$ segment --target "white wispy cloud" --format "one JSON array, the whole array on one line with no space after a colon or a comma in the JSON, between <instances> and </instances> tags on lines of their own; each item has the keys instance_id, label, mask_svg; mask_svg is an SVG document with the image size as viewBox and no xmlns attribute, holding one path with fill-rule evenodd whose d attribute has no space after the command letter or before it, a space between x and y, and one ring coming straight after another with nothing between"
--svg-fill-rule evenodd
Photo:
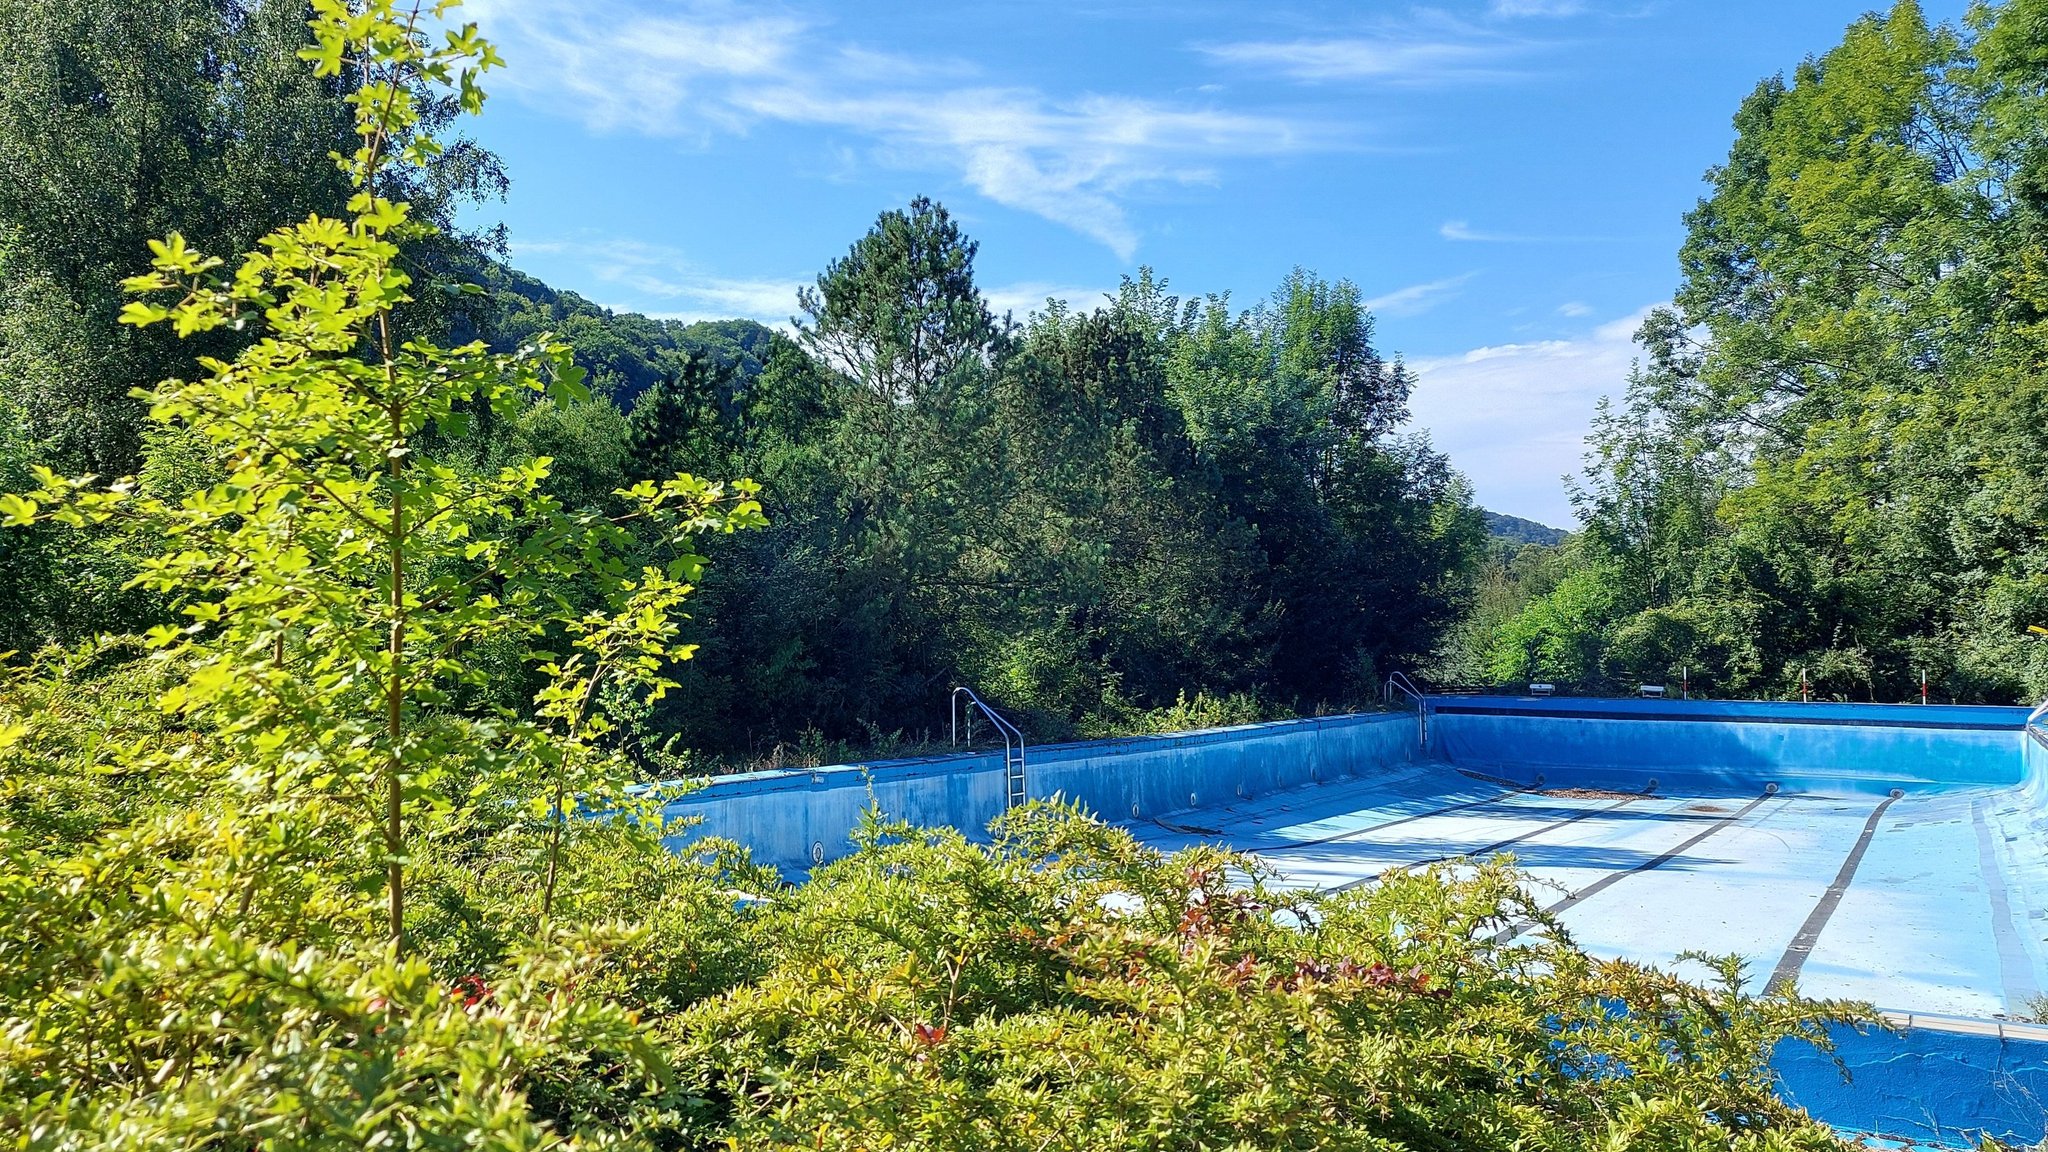
<instances>
[{"instance_id":1,"label":"white wispy cloud","mask_svg":"<svg viewBox=\"0 0 2048 1152\"><path fill-rule=\"evenodd\" d=\"M732 105L762 119L836 127L866 135L881 145L880 158L908 166L939 156L949 159L960 178L994 202L1048 218L1100 241L1125 260L1133 256L1139 240L1118 196L1143 183L1208 183L1217 177L1205 158L1282 153L1302 147L1299 130L1282 120L1207 109L1174 107L1130 98L1092 96L1057 102L1027 88L956 88L939 95L900 91L840 93L806 84L789 83L733 93Z\"/></svg>"},{"instance_id":2,"label":"white wispy cloud","mask_svg":"<svg viewBox=\"0 0 2048 1152\"><path fill-rule=\"evenodd\" d=\"M1591 418L1600 397L1621 394L1638 353L1632 337L1650 309L1646 308L1565 339L1479 347L1460 354L1410 360L1419 381L1410 404L1418 424L1431 430L1433 441L1471 478L1483 506L1567 527L1573 518L1561 478L1578 470Z\"/></svg>"},{"instance_id":3,"label":"white wispy cloud","mask_svg":"<svg viewBox=\"0 0 2048 1152\"><path fill-rule=\"evenodd\" d=\"M1484 232L1473 229L1466 220L1448 220L1439 227L1439 234L1445 239L1457 242L1502 243L1513 243L1526 242L1532 238L1504 233Z\"/></svg>"},{"instance_id":4,"label":"white wispy cloud","mask_svg":"<svg viewBox=\"0 0 2048 1152\"><path fill-rule=\"evenodd\" d=\"M652 15L606 0L567 6L540 0L470 0L460 12L483 25L512 65L493 86L559 105L565 103L595 129L697 135L713 129L740 129L744 127L715 96L730 84L770 78L789 66L809 25L793 15L713 3L683 6L683 11Z\"/></svg>"},{"instance_id":5,"label":"white wispy cloud","mask_svg":"<svg viewBox=\"0 0 2048 1152\"><path fill-rule=\"evenodd\" d=\"M1197 46L1199 51L1224 64L1301 83L1360 83L1417 86L1511 79L1526 72L1526 57L1544 48L1544 43L1509 30L1499 18L1519 14L1497 7L1487 14L1495 19L1465 20L1437 8L1419 7L1398 16L1352 22L1311 35L1282 40L1254 40ZM1531 4L1537 0L1500 0L1509 7Z\"/></svg>"},{"instance_id":6,"label":"white wispy cloud","mask_svg":"<svg viewBox=\"0 0 2048 1152\"><path fill-rule=\"evenodd\" d=\"M1466 273L1405 287L1365 300L1365 306L1373 313L1386 316L1405 317L1423 314L1445 301L1456 296L1460 288L1477 273Z\"/></svg>"},{"instance_id":7,"label":"white wispy cloud","mask_svg":"<svg viewBox=\"0 0 2048 1152\"><path fill-rule=\"evenodd\" d=\"M1591 235L1550 235L1493 231L1474 228L1467 220L1446 220L1439 228L1439 235L1448 241L1469 243L1518 244L1577 244L1614 242L1618 237Z\"/></svg>"},{"instance_id":8,"label":"white wispy cloud","mask_svg":"<svg viewBox=\"0 0 2048 1152\"><path fill-rule=\"evenodd\" d=\"M1347 38L1238 43L1205 47L1202 51L1221 61L1271 72L1303 82L1376 80L1385 82L1418 83L1508 74L1502 63L1509 49L1496 43L1351 37Z\"/></svg>"},{"instance_id":9,"label":"white wispy cloud","mask_svg":"<svg viewBox=\"0 0 2048 1152\"><path fill-rule=\"evenodd\" d=\"M1593 310L1591 306L1579 301L1569 301L1557 307L1558 314L1568 318L1582 318L1591 314Z\"/></svg>"},{"instance_id":10,"label":"white wispy cloud","mask_svg":"<svg viewBox=\"0 0 2048 1152\"><path fill-rule=\"evenodd\" d=\"M1107 289L1096 287L1072 286L1040 281L1025 281L1012 284L984 288L983 293L993 313L1000 317L1007 313L1020 322L1034 314L1043 312L1049 299L1061 301L1077 312L1089 311L1105 304L1105 296L1113 294Z\"/></svg>"},{"instance_id":11,"label":"white wispy cloud","mask_svg":"<svg viewBox=\"0 0 2048 1152\"><path fill-rule=\"evenodd\" d=\"M616 237L518 242L513 245L514 257L544 256L577 269L579 282L592 285L587 292L604 306L625 311L641 311L659 318L687 320L744 318L786 328L797 307L797 290L810 281L798 278L731 277L708 271L674 248Z\"/></svg>"},{"instance_id":12,"label":"white wispy cloud","mask_svg":"<svg viewBox=\"0 0 2048 1152\"><path fill-rule=\"evenodd\" d=\"M944 170L995 203L1050 219L1099 241L1126 261L1134 255L1141 235L1124 205L1143 186L1215 182L1219 161L1331 146L1323 134L1282 117L1248 114L1202 105L1100 94L1053 95L1027 87L972 83L975 68L959 61L918 61L830 39L814 21L771 6L742 6L710 0L681 0L656 18L618 0L563 5L545 0L473 0L472 8L514 63L515 92L602 130L701 139L775 123L834 128L862 141L868 159L900 168Z\"/></svg>"}]
</instances>

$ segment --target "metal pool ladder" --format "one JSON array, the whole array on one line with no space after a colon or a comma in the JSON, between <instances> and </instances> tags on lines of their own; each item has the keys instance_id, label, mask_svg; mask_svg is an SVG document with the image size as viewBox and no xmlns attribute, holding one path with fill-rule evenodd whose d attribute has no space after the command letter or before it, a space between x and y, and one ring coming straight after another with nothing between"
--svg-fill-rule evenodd
<instances>
[{"instance_id":1,"label":"metal pool ladder","mask_svg":"<svg viewBox=\"0 0 2048 1152\"><path fill-rule=\"evenodd\" d=\"M1427 720L1428 710L1426 701L1422 693L1404 673L1396 670L1388 677L1384 693L1387 702L1392 703L1396 692L1404 693L1415 702L1418 716L1418 735L1419 747L1426 751L1427 747Z\"/></svg>"},{"instance_id":2,"label":"metal pool ladder","mask_svg":"<svg viewBox=\"0 0 2048 1152\"><path fill-rule=\"evenodd\" d=\"M1025 773L1025 741L1021 731L982 700L969 687L961 686L954 688L951 699L952 741L956 747L961 743L961 697L965 697L968 703L967 718L971 727L974 710L978 710L1002 736L1004 743L1005 779L1005 810L1022 805L1028 798Z\"/></svg>"},{"instance_id":3,"label":"metal pool ladder","mask_svg":"<svg viewBox=\"0 0 2048 1152\"><path fill-rule=\"evenodd\" d=\"M2048 747L2048 730L2045 730L2041 722L2044 716L2048 714L2048 700L2044 700L2040 705L2036 706L2023 723L2023 730L2030 736Z\"/></svg>"}]
</instances>

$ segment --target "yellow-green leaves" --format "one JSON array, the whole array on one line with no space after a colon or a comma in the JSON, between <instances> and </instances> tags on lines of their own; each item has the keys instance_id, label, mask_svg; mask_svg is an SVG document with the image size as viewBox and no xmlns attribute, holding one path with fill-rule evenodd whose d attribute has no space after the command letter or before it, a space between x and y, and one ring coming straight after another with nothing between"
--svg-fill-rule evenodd
<instances>
[{"instance_id":1,"label":"yellow-green leaves","mask_svg":"<svg viewBox=\"0 0 2048 1152\"><path fill-rule=\"evenodd\" d=\"M420 119L415 92L420 85L453 92L457 107L470 115L480 111L485 97L477 77L504 62L472 23L444 30L438 47L429 36L429 27L445 24L447 15L460 5L456 0L403 4L390 0L364 0L353 8L342 0L318 0L313 6L314 44L300 51L301 58L313 63L318 76L338 76L351 64L362 78L347 100L353 106L360 146L354 154L335 158L359 188L369 188L379 167L393 160L410 165L424 164L440 151L431 134L417 131Z\"/></svg>"},{"instance_id":2,"label":"yellow-green leaves","mask_svg":"<svg viewBox=\"0 0 2048 1152\"><path fill-rule=\"evenodd\" d=\"M171 317L171 310L145 301L137 300L126 302L120 314L120 322L137 327L146 327L160 322Z\"/></svg>"},{"instance_id":3,"label":"yellow-green leaves","mask_svg":"<svg viewBox=\"0 0 2048 1152\"><path fill-rule=\"evenodd\" d=\"M350 13L344 0L313 0L311 7L315 16L312 22L315 45L300 50L299 57L315 65L315 75L322 77L340 76L346 54L350 47Z\"/></svg>"},{"instance_id":4,"label":"yellow-green leaves","mask_svg":"<svg viewBox=\"0 0 2048 1152\"><path fill-rule=\"evenodd\" d=\"M34 523L39 509L36 501L14 494L0 494L0 526L11 527L22 527Z\"/></svg>"},{"instance_id":5,"label":"yellow-green leaves","mask_svg":"<svg viewBox=\"0 0 2048 1152\"><path fill-rule=\"evenodd\" d=\"M219 266L222 262L219 258L205 256L189 249L185 240L181 234L173 232L165 241L149 240L148 244L153 254L153 265L159 273L192 276Z\"/></svg>"},{"instance_id":6,"label":"yellow-green leaves","mask_svg":"<svg viewBox=\"0 0 2048 1152\"><path fill-rule=\"evenodd\" d=\"M229 296L207 284L207 275L224 264L222 260L190 249L181 234L172 233L165 241L150 240L154 272L126 279L122 286L132 294L146 296L182 287L186 289L186 296L168 307L145 299L127 302L119 316L120 322L138 327L146 327L169 320L181 338L222 326L232 319L228 306Z\"/></svg>"},{"instance_id":7,"label":"yellow-green leaves","mask_svg":"<svg viewBox=\"0 0 2048 1152\"><path fill-rule=\"evenodd\" d=\"M393 230L406 221L409 213L409 206L367 193L358 193L350 200L349 211L354 215L356 227L361 230L380 235Z\"/></svg>"}]
</instances>

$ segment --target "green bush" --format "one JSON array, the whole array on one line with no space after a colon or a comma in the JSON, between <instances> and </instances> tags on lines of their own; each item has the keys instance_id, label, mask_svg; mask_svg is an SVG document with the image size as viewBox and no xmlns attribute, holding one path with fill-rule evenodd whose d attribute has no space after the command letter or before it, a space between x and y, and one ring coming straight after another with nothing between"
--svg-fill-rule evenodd
<instances>
[{"instance_id":1,"label":"green bush","mask_svg":"<svg viewBox=\"0 0 2048 1152\"><path fill-rule=\"evenodd\" d=\"M1773 1095L1767 1057L1781 1036L1820 1038L1824 1022L1860 1016L1848 1006L1744 997L1733 965L1719 964L1709 987L1631 963L1597 961L1574 949L1505 861L1395 876L1374 888L1326 898L1270 888L1253 860L1204 848L1164 857L1119 831L1058 808L1034 806L999 821L993 845L972 845L956 832L869 824L860 853L826 867L760 915L768 966L759 978L657 1023L705 1111L685 1129L697 1141L744 1148L917 1148L1834 1149L1844 1145ZM1497 945L1500 928L1527 924L1535 930Z\"/></svg>"}]
</instances>

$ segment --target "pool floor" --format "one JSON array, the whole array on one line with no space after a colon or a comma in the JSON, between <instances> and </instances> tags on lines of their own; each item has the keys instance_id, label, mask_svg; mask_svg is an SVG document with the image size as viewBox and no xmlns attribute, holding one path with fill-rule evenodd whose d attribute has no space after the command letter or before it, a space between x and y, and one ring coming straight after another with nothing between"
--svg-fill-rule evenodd
<instances>
[{"instance_id":1,"label":"pool floor","mask_svg":"<svg viewBox=\"0 0 2048 1152\"><path fill-rule=\"evenodd\" d=\"M1331 890L1369 884L1390 868L1508 851L1529 872L1535 893L1589 953L1666 965L1690 950L1745 957L1751 992L1790 979L1809 997L1857 999L1902 1013L2024 1020L2048 979L2048 839L2029 825L2030 808L2018 789L1968 788L1886 797L1757 792L1731 795L1534 791L1431 762L1397 774L1348 779L1127 824L1142 841L1168 851L1207 841L1249 851L1273 866L1284 885Z\"/></svg>"}]
</instances>

